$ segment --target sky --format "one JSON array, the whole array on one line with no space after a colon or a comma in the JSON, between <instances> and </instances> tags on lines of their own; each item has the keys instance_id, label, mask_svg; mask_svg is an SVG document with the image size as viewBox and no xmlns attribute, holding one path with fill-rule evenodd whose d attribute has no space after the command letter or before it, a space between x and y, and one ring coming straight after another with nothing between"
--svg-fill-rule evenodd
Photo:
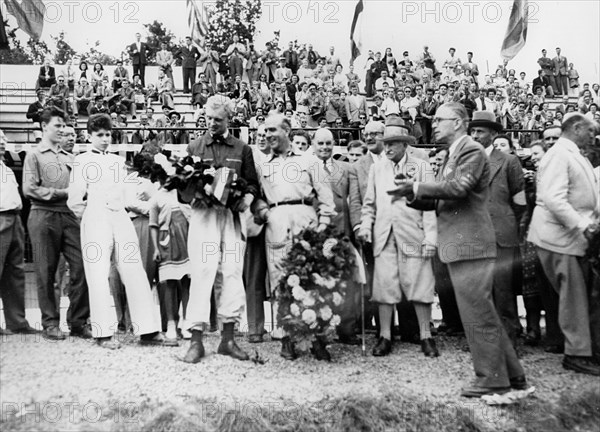
<instances>
[{"instance_id":1,"label":"sky","mask_svg":"<svg viewBox=\"0 0 600 432\"><path fill-rule=\"evenodd\" d=\"M368 49L383 51L390 46L398 60L406 49L414 60L427 44L440 65L448 55L448 47L455 47L459 58L466 61L466 51L473 51L481 73L493 72L501 62L500 49L506 29L513 0L483 1L432 1L364 0L362 35L364 53ZM86 44L101 40L101 50L117 56L133 41L136 32L144 33L143 24L159 20L180 39L189 33L185 0L99 1L45 1L47 11L42 39L50 42L50 36L65 30L67 40L76 50L85 50ZM527 43L521 52L507 66L527 73L531 80L537 73L537 59L542 48L546 48L550 57L555 56L555 48L560 46L565 57L574 64L584 82L600 82L600 2L594 0L584 1L530 1L529 5L530 17ZM319 54L326 55L330 45L334 45L344 65L348 64L350 49L350 29L356 0L333 1L277 0L263 0L261 17L255 42L258 48L264 47L264 43L273 38L273 31L281 30L281 45L296 39L301 43L310 42ZM358 57L357 72L364 66L364 58ZM6 18L6 10L2 1L2 12ZM14 25L15 19L10 16L10 23Z\"/></svg>"}]
</instances>

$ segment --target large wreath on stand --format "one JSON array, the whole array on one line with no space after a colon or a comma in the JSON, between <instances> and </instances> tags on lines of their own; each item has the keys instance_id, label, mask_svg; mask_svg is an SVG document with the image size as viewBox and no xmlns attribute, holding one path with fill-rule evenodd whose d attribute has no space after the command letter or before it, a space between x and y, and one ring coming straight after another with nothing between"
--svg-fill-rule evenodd
<instances>
[{"instance_id":1,"label":"large wreath on stand","mask_svg":"<svg viewBox=\"0 0 600 432\"><path fill-rule=\"evenodd\" d=\"M341 323L340 315L345 299L349 281L353 279L356 253L348 237L336 232L330 227L320 233L310 228L303 231L293 238L293 244L284 263L284 275L280 280L276 290L278 305L277 319L299 351L308 351L314 342L318 341L326 345L332 342L336 336L336 327Z\"/></svg>"}]
</instances>

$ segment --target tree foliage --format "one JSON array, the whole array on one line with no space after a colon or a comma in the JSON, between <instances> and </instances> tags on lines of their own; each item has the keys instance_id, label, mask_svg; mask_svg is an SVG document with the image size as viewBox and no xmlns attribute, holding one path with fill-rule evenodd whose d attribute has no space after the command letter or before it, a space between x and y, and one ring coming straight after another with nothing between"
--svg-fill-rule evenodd
<instances>
[{"instance_id":1,"label":"tree foliage","mask_svg":"<svg viewBox=\"0 0 600 432\"><path fill-rule=\"evenodd\" d=\"M167 29L161 22L156 20L151 23L145 24L144 25L148 33L146 40L149 51L148 58L148 63L151 64L155 63L156 54L161 48L161 43L166 43L168 50L174 53L177 47L175 36L172 31Z\"/></svg>"},{"instance_id":2,"label":"tree foliage","mask_svg":"<svg viewBox=\"0 0 600 432\"><path fill-rule=\"evenodd\" d=\"M24 46L16 35L17 28L9 29L6 27L6 31L9 43L9 50L0 50L0 64L42 64L45 58L51 54L50 49L45 42L32 39L30 38ZM5 27L8 23L5 20Z\"/></svg>"},{"instance_id":3,"label":"tree foliage","mask_svg":"<svg viewBox=\"0 0 600 432\"><path fill-rule=\"evenodd\" d=\"M210 17L209 20L209 28L207 39L217 51L225 51L228 46L232 41L234 33L238 35L241 43L253 43L256 30L256 24L260 18L261 14L261 0L216 0L209 8Z\"/></svg>"},{"instance_id":4,"label":"tree foliage","mask_svg":"<svg viewBox=\"0 0 600 432\"><path fill-rule=\"evenodd\" d=\"M50 36L55 41L56 47L54 57L54 61L58 64L64 65L70 59L71 59L77 55L77 53L65 39L65 32L61 31L58 36Z\"/></svg>"},{"instance_id":5,"label":"tree foliage","mask_svg":"<svg viewBox=\"0 0 600 432\"><path fill-rule=\"evenodd\" d=\"M100 41L95 41L93 45L88 44L85 52L79 54L82 61L86 61L91 67L94 63L99 63L103 65L115 65L117 60L118 59L114 56L103 52L99 49Z\"/></svg>"}]
</instances>

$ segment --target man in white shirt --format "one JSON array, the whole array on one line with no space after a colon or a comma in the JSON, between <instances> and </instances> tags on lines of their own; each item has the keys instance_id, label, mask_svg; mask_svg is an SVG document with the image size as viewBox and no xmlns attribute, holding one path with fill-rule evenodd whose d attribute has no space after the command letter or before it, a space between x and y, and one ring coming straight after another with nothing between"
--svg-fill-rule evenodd
<instances>
[{"instance_id":1,"label":"man in white shirt","mask_svg":"<svg viewBox=\"0 0 600 432\"><path fill-rule=\"evenodd\" d=\"M152 296L147 276L142 263L137 234L126 209L128 203L135 201L135 189L126 185L134 180L128 177L124 159L107 152L111 139L112 122L107 114L90 115L87 127L91 142L92 150L76 156L73 163L72 181L69 187L67 205L81 221L81 242L85 273L89 288L90 310L94 336L100 346L110 349L120 348L120 343L114 336L117 320L109 283L111 257L115 257L117 269L126 290L131 319L141 337L141 345L163 345L164 337L160 332L160 314Z\"/></svg>"},{"instance_id":2,"label":"man in white shirt","mask_svg":"<svg viewBox=\"0 0 600 432\"><path fill-rule=\"evenodd\" d=\"M0 336L9 335L16 333L28 334L37 332L29 324L25 317L25 281L24 258L25 236L20 214L22 207L22 203L18 188L18 184L12 170L4 164L3 159L7 142L4 132L0 131L0 295L2 299L7 330L0 328Z\"/></svg>"},{"instance_id":3,"label":"man in white shirt","mask_svg":"<svg viewBox=\"0 0 600 432\"><path fill-rule=\"evenodd\" d=\"M387 83L390 89L393 89L395 86L394 81L390 78L388 76L388 72L384 70L382 71L381 72L381 77L377 79L375 83L375 87L377 91L382 91L384 87L384 83Z\"/></svg>"}]
</instances>

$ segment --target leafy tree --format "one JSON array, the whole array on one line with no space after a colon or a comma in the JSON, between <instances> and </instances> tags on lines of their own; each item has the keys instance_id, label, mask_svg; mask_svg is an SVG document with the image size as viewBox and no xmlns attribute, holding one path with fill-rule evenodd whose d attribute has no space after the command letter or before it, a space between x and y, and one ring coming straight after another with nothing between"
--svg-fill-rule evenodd
<instances>
[{"instance_id":1,"label":"leafy tree","mask_svg":"<svg viewBox=\"0 0 600 432\"><path fill-rule=\"evenodd\" d=\"M166 43L168 50L174 53L177 47L175 40L175 36L172 31L167 29L164 24L156 20L151 23L145 24L144 25L148 33L146 40L149 52L148 59L148 63L152 64L155 63L156 54L161 48L161 43Z\"/></svg>"},{"instance_id":2,"label":"leafy tree","mask_svg":"<svg viewBox=\"0 0 600 432\"><path fill-rule=\"evenodd\" d=\"M94 63L99 63L105 66L108 65L116 65L117 58L109 54L104 53L98 48L100 45L100 41L96 41L91 47L88 42L87 50L84 52L79 54L82 61L86 61L91 69Z\"/></svg>"},{"instance_id":3,"label":"leafy tree","mask_svg":"<svg viewBox=\"0 0 600 432\"><path fill-rule=\"evenodd\" d=\"M30 38L25 45L20 42L16 35L17 28L11 29L7 29L8 21L4 22L9 43L9 50L0 50L0 64L42 64L45 58L52 53L46 43L42 41L37 41Z\"/></svg>"},{"instance_id":4,"label":"leafy tree","mask_svg":"<svg viewBox=\"0 0 600 432\"><path fill-rule=\"evenodd\" d=\"M56 47L54 58L56 63L64 65L70 59L71 59L77 55L77 52L73 49L69 43L65 41L65 32L61 31L58 36L50 36L55 41Z\"/></svg>"},{"instance_id":5,"label":"leafy tree","mask_svg":"<svg viewBox=\"0 0 600 432\"><path fill-rule=\"evenodd\" d=\"M256 24L261 15L261 0L216 0L209 8L210 17L209 20L209 28L207 36L207 40L211 42L214 48L219 51L225 51L228 46L232 41L234 33L238 35L241 43L253 43L256 30Z\"/></svg>"}]
</instances>

